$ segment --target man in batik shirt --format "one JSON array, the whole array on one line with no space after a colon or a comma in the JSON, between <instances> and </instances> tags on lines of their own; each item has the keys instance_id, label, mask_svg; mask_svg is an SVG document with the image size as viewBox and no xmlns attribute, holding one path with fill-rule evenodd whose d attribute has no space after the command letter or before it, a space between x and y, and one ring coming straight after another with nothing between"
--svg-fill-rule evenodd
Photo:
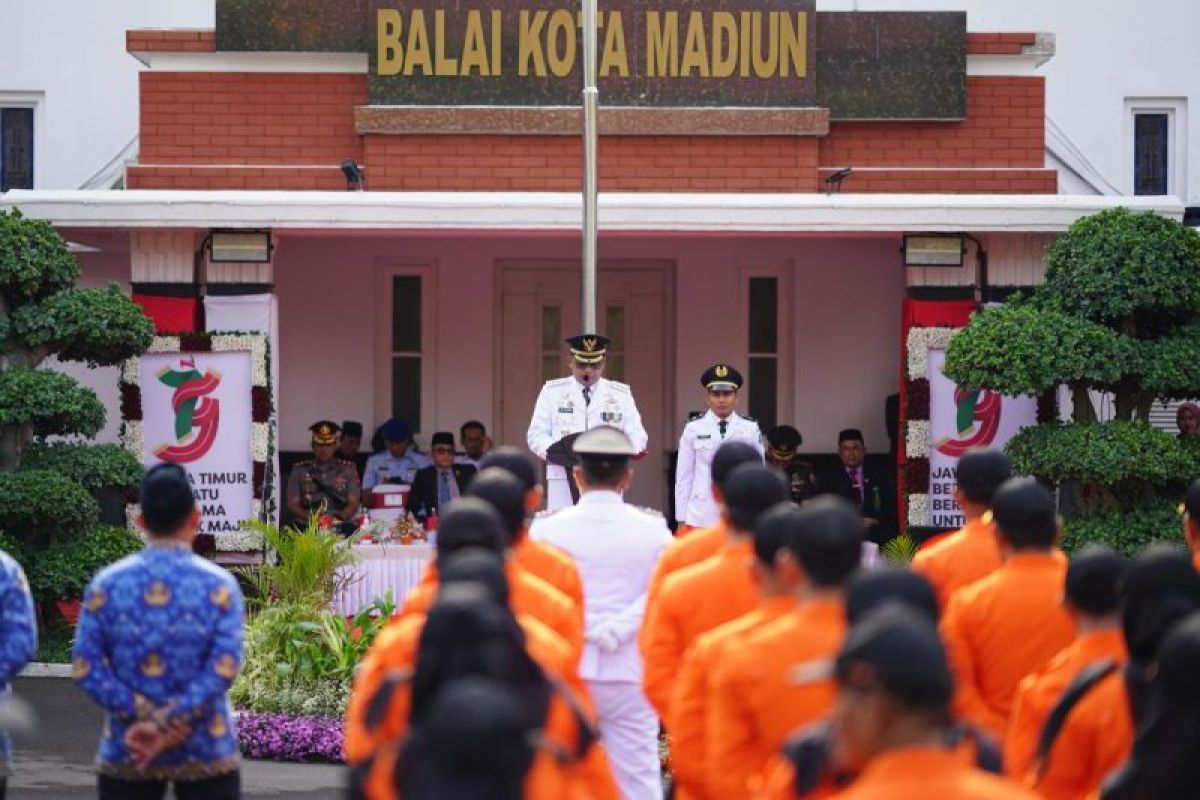
<instances>
[{"instance_id":1,"label":"man in batik shirt","mask_svg":"<svg viewBox=\"0 0 1200 800\"><path fill-rule=\"evenodd\" d=\"M19 564L7 554L0 550L0 704L11 693L10 682L35 655L37 647L37 630L33 603L25 576ZM0 800L4 799L11 758L11 743L6 732L0 729Z\"/></svg>"}]
</instances>

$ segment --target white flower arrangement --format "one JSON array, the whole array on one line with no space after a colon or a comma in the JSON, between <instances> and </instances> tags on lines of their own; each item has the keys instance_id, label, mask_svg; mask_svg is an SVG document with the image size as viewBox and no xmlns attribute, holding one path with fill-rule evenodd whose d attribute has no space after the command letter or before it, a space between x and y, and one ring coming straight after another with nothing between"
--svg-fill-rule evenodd
<instances>
[{"instance_id":1,"label":"white flower arrangement","mask_svg":"<svg viewBox=\"0 0 1200 800\"><path fill-rule=\"evenodd\" d=\"M214 535L217 551L222 552L249 552L261 550L263 546L263 540L259 532L249 529L240 529L235 531L218 533Z\"/></svg>"},{"instance_id":2,"label":"white flower arrangement","mask_svg":"<svg viewBox=\"0 0 1200 800\"><path fill-rule=\"evenodd\" d=\"M266 462L270 456L270 427L268 423L257 423L252 423L251 430L251 460L257 462Z\"/></svg>"},{"instance_id":3,"label":"white flower arrangement","mask_svg":"<svg viewBox=\"0 0 1200 800\"><path fill-rule=\"evenodd\" d=\"M931 453L931 425L929 420L919 420L911 419L907 421L906 434L906 447L905 452L907 458L929 458Z\"/></svg>"},{"instance_id":4,"label":"white flower arrangement","mask_svg":"<svg viewBox=\"0 0 1200 800\"><path fill-rule=\"evenodd\" d=\"M907 521L909 527L923 527L929 524L929 494L909 494L907 506Z\"/></svg>"},{"instance_id":5,"label":"white flower arrangement","mask_svg":"<svg viewBox=\"0 0 1200 800\"><path fill-rule=\"evenodd\" d=\"M928 377L928 355L931 350L943 350L947 348L957 329L944 327L932 327L928 328L914 327L909 330L906 341L907 363L907 375L910 380L914 380Z\"/></svg>"},{"instance_id":6,"label":"white flower arrangement","mask_svg":"<svg viewBox=\"0 0 1200 800\"><path fill-rule=\"evenodd\" d=\"M268 384L267 351L267 340L265 335L259 334L247 334L227 335L223 334L211 336L211 347L213 352L247 352L251 353L252 373L252 385L265 388Z\"/></svg>"},{"instance_id":7,"label":"white flower arrangement","mask_svg":"<svg viewBox=\"0 0 1200 800\"><path fill-rule=\"evenodd\" d=\"M180 352L181 344L180 337L176 336L155 336L147 352L152 353L175 353Z\"/></svg>"},{"instance_id":8,"label":"white flower arrangement","mask_svg":"<svg viewBox=\"0 0 1200 800\"><path fill-rule=\"evenodd\" d=\"M144 428L142 420L127 420L123 423L122 434L122 442L125 448L135 457L140 461L143 457L144 447Z\"/></svg>"},{"instance_id":9,"label":"white flower arrangement","mask_svg":"<svg viewBox=\"0 0 1200 800\"><path fill-rule=\"evenodd\" d=\"M122 366L121 381L129 384L138 385L140 378L140 360L136 355L126 360Z\"/></svg>"}]
</instances>

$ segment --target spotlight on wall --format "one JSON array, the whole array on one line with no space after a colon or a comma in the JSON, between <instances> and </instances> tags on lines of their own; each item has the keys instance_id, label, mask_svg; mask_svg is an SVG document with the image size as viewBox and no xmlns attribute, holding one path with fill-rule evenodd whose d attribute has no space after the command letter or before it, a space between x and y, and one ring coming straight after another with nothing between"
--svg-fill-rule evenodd
<instances>
[{"instance_id":1,"label":"spotlight on wall","mask_svg":"<svg viewBox=\"0 0 1200 800\"><path fill-rule=\"evenodd\" d=\"M363 191L365 188L365 178L364 169L352 160L347 160L341 163L341 169L346 179L348 191Z\"/></svg>"},{"instance_id":2,"label":"spotlight on wall","mask_svg":"<svg viewBox=\"0 0 1200 800\"><path fill-rule=\"evenodd\" d=\"M951 267L962 266L965 252L965 237L961 234L905 234L903 238L903 262L905 266L922 266Z\"/></svg>"},{"instance_id":3,"label":"spotlight on wall","mask_svg":"<svg viewBox=\"0 0 1200 800\"><path fill-rule=\"evenodd\" d=\"M827 194L831 194L836 192L840 193L841 183L852 174L852 168L847 167L838 170L824 179Z\"/></svg>"},{"instance_id":4,"label":"spotlight on wall","mask_svg":"<svg viewBox=\"0 0 1200 800\"><path fill-rule=\"evenodd\" d=\"M214 263L231 262L247 262L268 263L271 259L272 244L270 231L214 231L209 235L209 260Z\"/></svg>"}]
</instances>

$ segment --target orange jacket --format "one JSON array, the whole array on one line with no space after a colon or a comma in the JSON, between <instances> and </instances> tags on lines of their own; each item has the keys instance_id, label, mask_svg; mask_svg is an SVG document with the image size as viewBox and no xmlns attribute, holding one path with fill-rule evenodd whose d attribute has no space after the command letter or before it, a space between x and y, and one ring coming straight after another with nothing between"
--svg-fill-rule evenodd
<instances>
[{"instance_id":1,"label":"orange jacket","mask_svg":"<svg viewBox=\"0 0 1200 800\"><path fill-rule=\"evenodd\" d=\"M509 585L510 606L515 614L532 616L551 628L568 642L575 652L576 670L581 656L584 642L582 611L566 596L549 584L534 575L516 559L510 558L505 563L505 570ZM407 596L400 613L402 617L412 613L426 614L437 597L438 587L436 581L425 580Z\"/></svg>"},{"instance_id":2,"label":"orange jacket","mask_svg":"<svg viewBox=\"0 0 1200 800\"><path fill-rule=\"evenodd\" d=\"M379 687L390 674L410 672L415 668L421 632L425 622L425 615L413 613L388 626L379 634L359 668L348 705L345 734L346 761L352 765L364 762L377 753L385 754L373 763L367 784L369 798L392 798L390 763L394 763L394 754L387 755L390 748L407 734L410 697L409 687L404 685L396 692L381 722L372 729L366 723L367 710ZM616 798L617 792L603 748L595 744L579 764L565 764L539 754L527 780L527 797ZM578 690L578 679L570 680L565 670L574 669L575 657L560 636L533 617L521 614L517 619L526 636L526 647L530 655L548 675L571 687L581 708L594 721L594 713L589 698ZM558 695L552 702L546 724L547 736L570 752L577 742L578 730L575 719L564 699ZM564 782L571 787L569 792L562 789Z\"/></svg>"},{"instance_id":3,"label":"orange jacket","mask_svg":"<svg viewBox=\"0 0 1200 800\"><path fill-rule=\"evenodd\" d=\"M941 621L941 633L948 652L956 686L954 711L1001 741L1004 735L1016 690L1024 677L1041 667L1074 639L1074 622L1062 604L1067 561L1060 551L1044 553L1024 552L1011 556L996 572L955 593Z\"/></svg>"},{"instance_id":4,"label":"orange jacket","mask_svg":"<svg viewBox=\"0 0 1200 800\"><path fill-rule=\"evenodd\" d=\"M1024 777L1024 784L1046 800L1082 800L1097 791L1108 774L1125 762L1131 753L1135 733L1123 678L1119 671L1107 676L1089 690L1069 713L1040 773L1030 770Z\"/></svg>"},{"instance_id":5,"label":"orange jacket","mask_svg":"<svg viewBox=\"0 0 1200 800\"><path fill-rule=\"evenodd\" d=\"M662 719L668 716L671 689L687 649L699 635L751 611L759 602L760 594L752 576L753 542L747 539L729 543L717 556L669 575L652 603L648 604L639 642L644 661L643 683L647 697Z\"/></svg>"},{"instance_id":6,"label":"orange jacket","mask_svg":"<svg viewBox=\"0 0 1200 800\"><path fill-rule=\"evenodd\" d=\"M1037 800L1036 796L1018 785L964 764L954 750L931 747L911 747L887 751L871 760L857 779L845 790L833 796L837 800L938 800Z\"/></svg>"},{"instance_id":7,"label":"orange jacket","mask_svg":"<svg viewBox=\"0 0 1200 800\"><path fill-rule=\"evenodd\" d=\"M669 712L664 722L671 733L671 765L679 800L703 800L707 798L718 800L708 789L706 782L705 726L707 719L709 682L716 665L723 662L729 652L740 646L740 640L747 633L772 622L797 606L792 596L766 598L751 612L702 634L687 651L670 697Z\"/></svg>"},{"instance_id":8,"label":"orange jacket","mask_svg":"<svg viewBox=\"0 0 1200 800\"><path fill-rule=\"evenodd\" d=\"M969 521L964 527L934 543L922 548L913 559L912 569L927 578L933 586L937 595L940 609L944 612L948 605L951 595L957 590L991 573L1001 565L1001 558L994 525L991 521L991 514Z\"/></svg>"},{"instance_id":9,"label":"orange jacket","mask_svg":"<svg viewBox=\"0 0 1200 800\"><path fill-rule=\"evenodd\" d=\"M648 604L653 602L665 579L676 571L701 562L719 553L729 536L729 530L723 520L713 526L701 529L692 529L685 537L677 537L662 553L651 576L648 591Z\"/></svg>"},{"instance_id":10,"label":"orange jacket","mask_svg":"<svg viewBox=\"0 0 1200 800\"><path fill-rule=\"evenodd\" d=\"M834 707L835 687L828 667L842 643L846 629L844 605L841 600L823 599L806 602L771 623L743 635L715 670L709 684L709 709L705 726L707 781L715 798L751 797L759 789L771 757L778 752L793 731L826 717Z\"/></svg>"},{"instance_id":11,"label":"orange jacket","mask_svg":"<svg viewBox=\"0 0 1200 800\"><path fill-rule=\"evenodd\" d=\"M583 624L584 604L583 586L576 563L571 556L561 550L545 543L533 541L526 535L517 541L512 550L513 558L531 573L551 585L572 600L579 610L581 625Z\"/></svg>"},{"instance_id":12,"label":"orange jacket","mask_svg":"<svg viewBox=\"0 0 1200 800\"><path fill-rule=\"evenodd\" d=\"M1063 693L1082 669L1097 662L1112 661L1122 665L1128 657L1121 630L1104 630L1081 635L1038 672L1027 676L1021 683L1014 699L1008 727L1004 741L1003 760L1006 774L1015 780L1024 780L1033 764L1039 739L1051 711Z\"/></svg>"}]
</instances>

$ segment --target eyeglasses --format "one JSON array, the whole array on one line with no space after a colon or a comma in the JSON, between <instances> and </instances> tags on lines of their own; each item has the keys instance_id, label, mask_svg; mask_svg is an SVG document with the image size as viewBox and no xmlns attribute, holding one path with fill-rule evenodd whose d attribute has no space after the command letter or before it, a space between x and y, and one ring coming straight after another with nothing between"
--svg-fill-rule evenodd
<instances>
[{"instance_id":1,"label":"eyeglasses","mask_svg":"<svg viewBox=\"0 0 1200 800\"><path fill-rule=\"evenodd\" d=\"M453 454L455 450L451 447L440 446L432 448L432 452L436 454Z\"/></svg>"}]
</instances>

